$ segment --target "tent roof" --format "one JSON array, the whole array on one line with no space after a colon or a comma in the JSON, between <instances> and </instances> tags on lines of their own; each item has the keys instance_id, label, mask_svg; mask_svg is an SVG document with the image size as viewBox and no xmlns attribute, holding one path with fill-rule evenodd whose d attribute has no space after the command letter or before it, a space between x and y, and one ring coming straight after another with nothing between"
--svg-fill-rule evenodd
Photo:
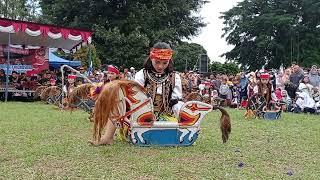
<instances>
[{"instance_id":1,"label":"tent roof","mask_svg":"<svg viewBox=\"0 0 320 180\"><path fill-rule=\"evenodd\" d=\"M10 19L0 18L0 45L8 45L8 33L11 33L11 44L26 45L39 46L59 48L70 50L76 46L82 43L91 43L91 39L92 31L84 30L73 28L68 28L50 25L29 22L23 21L12 20Z\"/></svg>"},{"instance_id":2,"label":"tent roof","mask_svg":"<svg viewBox=\"0 0 320 180\"><path fill-rule=\"evenodd\" d=\"M49 52L49 65L50 65L56 68L61 66L65 64L73 67L77 67L81 66L81 62L79 61L71 61L61 58L57 56L51 52Z\"/></svg>"}]
</instances>

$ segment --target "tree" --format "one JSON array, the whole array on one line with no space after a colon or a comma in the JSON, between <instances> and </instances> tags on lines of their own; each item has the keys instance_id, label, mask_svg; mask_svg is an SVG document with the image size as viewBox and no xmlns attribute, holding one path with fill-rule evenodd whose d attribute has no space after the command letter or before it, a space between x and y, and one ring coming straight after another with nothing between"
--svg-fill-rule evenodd
<instances>
[{"instance_id":1,"label":"tree","mask_svg":"<svg viewBox=\"0 0 320 180\"><path fill-rule=\"evenodd\" d=\"M319 26L320 22L320 2L317 0L271 0L267 1L261 0L244 0L235 7L223 13L222 17L224 20L225 27L223 36L226 37L227 42L235 46L232 50L224 54L228 60L234 60L244 66L250 65L250 69L260 69L265 63L270 68L278 68L280 64L289 65L292 61L296 61L305 66L310 65L314 62L320 63L320 30Z\"/></svg>"},{"instance_id":2,"label":"tree","mask_svg":"<svg viewBox=\"0 0 320 180\"><path fill-rule=\"evenodd\" d=\"M224 74L236 74L241 71L239 70L241 69L239 69L237 64L235 63L225 63L223 64L219 62L212 62L209 67L209 69L212 73L217 74L221 73Z\"/></svg>"},{"instance_id":3,"label":"tree","mask_svg":"<svg viewBox=\"0 0 320 180\"><path fill-rule=\"evenodd\" d=\"M12 19L21 20L34 20L38 17L39 13L38 15L39 6L37 6L38 2L38 0L29 1L27 0L0 0L0 17L8 18Z\"/></svg>"},{"instance_id":4,"label":"tree","mask_svg":"<svg viewBox=\"0 0 320 180\"><path fill-rule=\"evenodd\" d=\"M199 29L205 26L201 17L196 16L193 12L198 11L205 2L204 0L196 0L192 1L186 0L132 0L131 1L123 0L112 1L98 0L93 1L89 0L78 1L60 0L41 0L40 5L43 13L42 22L51 23L66 26L86 28L92 29L94 32L93 42L94 40L97 50L97 54L103 63L112 63L116 65L129 67L133 65L137 67L141 67L143 60L147 56L149 48L157 41L164 41L168 42L172 45L177 45L182 39L186 39L197 34Z\"/></svg>"},{"instance_id":5,"label":"tree","mask_svg":"<svg viewBox=\"0 0 320 180\"><path fill-rule=\"evenodd\" d=\"M145 35L141 34L138 30L134 31L127 35L121 33L118 28L111 29L107 31L102 27L95 25L95 32L94 36L95 38L95 42L97 45L98 56L102 59L103 64L112 64L116 65L121 68L128 67L142 67L144 60L147 56L147 51L149 43L149 39Z\"/></svg>"},{"instance_id":6,"label":"tree","mask_svg":"<svg viewBox=\"0 0 320 180\"><path fill-rule=\"evenodd\" d=\"M178 46L174 48L174 54L173 59L175 70L180 71L190 70L194 69L194 67L198 65L198 63L200 55L205 54L207 54L207 52L204 48L204 47L198 44L194 43L192 43L182 42L181 44L177 45Z\"/></svg>"},{"instance_id":7,"label":"tree","mask_svg":"<svg viewBox=\"0 0 320 180\"><path fill-rule=\"evenodd\" d=\"M25 4L26 10L27 8L28 16L27 15L26 20L33 21L38 21L38 20L40 16L40 7L39 0L27 0Z\"/></svg>"},{"instance_id":8,"label":"tree","mask_svg":"<svg viewBox=\"0 0 320 180\"><path fill-rule=\"evenodd\" d=\"M81 47L78 51L73 54L73 59L82 61L81 62L82 66L89 67L89 62L90 58L92 58L91 59L93 63L93 67L94 69L102 67L101 66L101 62L97 55L95 46L91 45L89 45L87 46ZM89 57L90 55L91 57ZM92 52L89 52L90 51Z\"/></svg>"}]
</instances>

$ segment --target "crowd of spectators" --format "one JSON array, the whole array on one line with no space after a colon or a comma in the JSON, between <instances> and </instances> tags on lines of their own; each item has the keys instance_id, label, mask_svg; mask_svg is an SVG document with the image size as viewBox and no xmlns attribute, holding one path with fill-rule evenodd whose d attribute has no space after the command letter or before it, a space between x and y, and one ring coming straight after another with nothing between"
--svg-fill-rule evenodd
<instances>
[{"instance_id":1,"label":"crowd of spectators","mask_svg":"<svg viewBox=\"0 0 320 180\"><path fill-rule=\"evenodd\" d=\"M314 64L310 69L299 67L296 63L289 67L276 70L267 71L270 75L270 82L272 85L272 102L280 102L285 105L284 110L291 112L307 112L314 113L319 112L320 104L320 69ZM183 91L185 95L192 92L198 92L201 96L213 99L218 98L223 100L221 105L236 108L245 108L249 99L256 93L255 88L259 82L259 73L262 72L258 70L254 72L241 72L235 75L219 74L210 74L206 76L192 71L180 73L183 87ZM28 76L24 73L18 74L17 72L13 71L9 78L9 83L10 87L22 90L34 90L40 86L57 86L61 85L61 72L57 70L47 70L38 75ZM95 69L90 75L84 66L77 69L85 77L96 83L105 82L108 75L107 70ZM133 67L129 69L125 68L119 75L119 79L125 79L134 80L135 70ZM6 80L5 70L0 69L0 87L4 87ZM87 79L77 75L74 86L86 83ZM73 72L66 71L65 78ZM0 92L0 98L3 99L3 92ZM18 95L20 94L11 94L11 96Z\"/></svg>"},{"instance_id":2,"label":"crowd of spectators","mask_svg":"<svg viewBox=\"0 0 320 180\"><path fill-rule=\"evenodd\" d=\"M15 97L29 97L33 94L29 91L35 91L37 87L42 86L61 86L62 81L61 74L60 70L56 69L51 70L46 70L39 74L29 75L25 73L19 73L16 71L12 71L11 75L10 75L8 80L9 88L18 90L22 90L22 92L16 93L9 92L9 99L15 99ZM66 69L64 76L66 84L68 82L67 78L69 74L74 74L78 77L76 77L74 87L87 82L86 78L82 77L86 77L93 82L97 83L105 81L108 75L106 70L99 69L95 70L90 74L88 73L87 69L83 67L76 68L83 76L76 75L76 74ZM0 87L2 90L0 93L0 100L4 100L4 93L3 89L5 88L6 82L6 75L4 70L0 68ZM120 72L119 77L133 80L134 77L135 69L131 67L129 71L126 67L123 72ZM23 91L29 92L30 93L24 93Z\"/></svg>"},{"instance_id":3,"label":"crowd of spectators","mask_svg":"<svg viewBox=\"0 0 320 180\"><path fill-rule=\"evenodd\" d=\"M315 64L310 68L303 68L295 64L291 64L293 65L287 68L281 68L278 70L272 70L268 71L264 70L258 70L254 72L241 72L235 75L220 74L204 76L193 72L181 73L181 75L184 80L183 85L186 92L196 91L204 97L211 97L211 99L218 98L223 99L222 105L237 108L245 108L250 98L257 93L256 88L259 81L259 73L266 72L270 74L269 82L272 86L272 102L277 103L284 106L285 111L298 113L303 112L316 113L320 113L320 70Z\"/></svg>"}]
</instances>

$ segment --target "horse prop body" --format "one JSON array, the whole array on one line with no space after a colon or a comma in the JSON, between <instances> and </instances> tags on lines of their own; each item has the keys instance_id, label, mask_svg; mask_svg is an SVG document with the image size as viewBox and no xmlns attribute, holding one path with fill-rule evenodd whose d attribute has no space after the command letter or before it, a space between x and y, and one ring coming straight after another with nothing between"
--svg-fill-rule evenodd
<instances>
[{"instance_id":1,"label":"horse prop body","mask_svg":"<svg viewBox=\"0 0 320 180\"><path fill-rule=\"evenodd\" d=\"M156 116L153 111L153 103L151 98L147 94L144 88L137 83L132 81L114 81L105 86L104 86L97 99L94 109L94 141L101 141L101 133L108 121L112 121L117 127L121 128L120 132L125 139L135 145L144 146L187 146L191 145L197 140L200 129L200 123L206 115L215 108L209 104L197 101L190 101L185 103L182 107L177 118L163 115ZM223 113L220 122L223 142L227 142L231 129L230 118L227 112L223 108L215 107Z\"/></svg>"}]
</instances>

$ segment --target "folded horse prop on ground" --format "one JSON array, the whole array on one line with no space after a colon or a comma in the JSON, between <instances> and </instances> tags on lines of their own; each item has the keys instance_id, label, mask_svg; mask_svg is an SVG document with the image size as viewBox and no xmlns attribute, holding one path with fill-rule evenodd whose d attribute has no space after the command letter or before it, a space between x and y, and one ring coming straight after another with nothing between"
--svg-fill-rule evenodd
<instances>
[{"instance_id":1,"label":"folded horse prop on ground","mask_svg":"<svg viewBox=\"0 0 320 180\"><path fill-rule=\"evenodd\" d=\"M50 86L46 88L41 92L40 97L41 101L43 101L49 104L52 104L59 105L61 99L62 89L57 86Z\"/></svg>"},{"instance_id":2,"label":"folded horse prop on ground","mask_svg":"<svg viewBox=\"0 0 320 180\"><path fill-rule=\"evenodd\" d=\"M38 87L37 87L34 93L34 98L33 96L34 100L41 100L40 97L40 96L44 89L45 89L49 86L40 86Z\"/></svg>"},{"instance_id":3,"label":"folded horse prop on ground","mask_svg":"<svg viewBox=\"0 0 320 180\"><path fill-rule=\"evenodd\" d=\"M280 118L281 116L281 112L282 112L281 108L276 102L272 102L268 103L266 101L262 96L256 95L250 98L246 108L246 111L244 115L245 118L248 119L256 118L256 117L265 119L270 120L275 120Z\"/></svg>"},{"instance_id":4,"label":"folded horse prop on ground","mask_svg":"<svg viewBox=\"0 0 320 180\"><path fill-rule=\"evenodd\" d=\"M200 124L206 114L214 109L218 109L221 111L222 115L220 119L220 127L222 134L222 139L224 143L228 140L231 129L230 117L226 111L220 107L214 107L206 103L195 101L191 101L187 102L183 105L177 118L171 117L166 119L174 119L169 121L159 121L159 115L157 118L153 111L153 106L152 99L148 97L145 89L136 82L123 80L109 82L108 85L103 87L96 101L94 109L94 131L92 144L97 145L103 145L105 141L104 136L102 136L102 132L105 128L108 122L111 121L116 127L120 128L121 137L126 140L136 145L145 146L188 146L193 144L197 138L200 130Z\"/></svg>"},{"instance_id":5,"label":"folded horse prop on ground","mask_svg":"<svg viewBox=\"0 0 320 180\"><path fill-rule=\"evenodd\" d=\"M95 102L94 96L93 98L92 96L93 92L98 88L98 85L96 84L86 83L88 84L83 84L79 86L74 88L72 92L68 95L68 107L72 110L76 108L79 108L84 110L90 114L90 116L89 118L91 122L93 117L93 112L92 110L94 106Z\"/></svg>"}]
</instances>

